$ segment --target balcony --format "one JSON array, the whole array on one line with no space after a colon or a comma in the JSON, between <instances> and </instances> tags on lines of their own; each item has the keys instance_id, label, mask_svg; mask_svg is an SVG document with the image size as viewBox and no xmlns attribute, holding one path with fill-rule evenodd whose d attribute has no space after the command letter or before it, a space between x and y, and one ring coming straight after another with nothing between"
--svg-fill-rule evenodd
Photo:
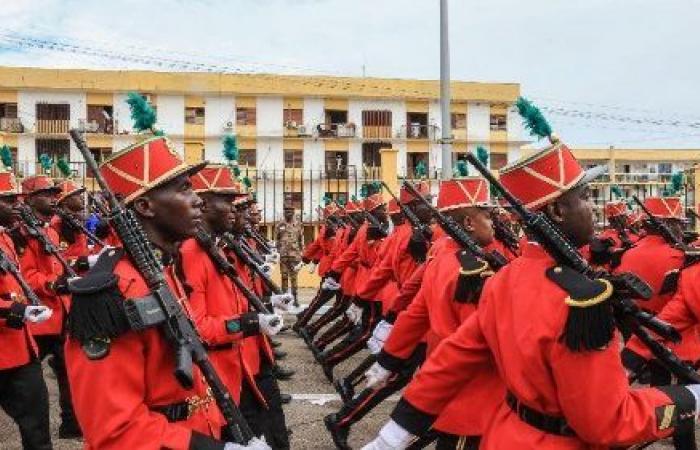
<instances>
[{"instance_id":1,"label":"balcony","mask_svg":"<svg viewBox=\"0 0 700 450\"><path fill-rule=\"evenodd\" d=\"M417 123L414 123L406 125L402 125L400 129L397 137L401 138L412 139L426 139L435 140L437 136L439 131L439 127L435 125L425 125Z\"/></svg>"},{"instance_id":2,"label":"balcony","mask_svg":"<svg viewBox=\"0 0 700 450\"><path fill-rule=\"evenodd\" d=\"M67 134L69 129L69 120L67 119L64 120L60 119L51 120L45 119L37 119L35 128L37 134Z\"/></svg>"},{"instance_id":3,"label":"balcony","mask_svg":"<svg viewBox=\"0 0 700 450\"><path fill-rule=\"evenodd\" d=\"M78 124L78 129L83 132L90 134L114 134L114 130L119 127L117 125L116 120L106 120L104 121L79 119Z\"/></svg>"},{"instance_id":4,"label":"balcony","mask_svg":"<svg viewBox=\"0 0 700 450\"><path fill-rule=\"evenodd\" d=\"M670 173L657 173L644 172L640 173L616 173L614 179L615 183L628 184L642 183L661 184L666 184L671 182L672 174Z\"/></svg>"},{"instance_id":5,"label":"balcony","mask_svg":"<svg viewBox=\"0 0 700 450\"><path fill-rule=\"evenodd\" d=\"M0 118L0 131L4 132L15 133L24 133L24 127L19 118Z\"/></svg>"},{"instance_id":6,"label":"balcony","mask_svg":"<svg viewBox=\"0 0 700 450\"><path fill-rule=\"evenodd\" d=\"M324 123L316 126L316 132L320 138L354 138L356 134L356 127L354 123Z\"/></svg>"},{"instance_id":7,"label":"balcony","mask_svg":"<svg viewBox=\"0 0 700 450\"><path fill-rule=\"evenodd\" d=\"M388 139L392 138L392 126L363 126L362 133L362 137L366 139Z\"/></svg>"},{"instance_id":8,"label":"balcony","mask_svg":"<svg viewBox=\"0 0 700 450\"><path fill-rule=\"evenodd\" d=\"M284 137L312 137L312 130L307 126L302 124L298 124L293 121L289 121L284 124Z\"/></svg>"}]
</instances>

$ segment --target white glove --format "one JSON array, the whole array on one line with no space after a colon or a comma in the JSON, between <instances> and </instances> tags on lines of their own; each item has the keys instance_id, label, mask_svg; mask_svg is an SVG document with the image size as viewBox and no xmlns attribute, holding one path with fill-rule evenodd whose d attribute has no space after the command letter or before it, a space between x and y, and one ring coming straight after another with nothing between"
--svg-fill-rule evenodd
<instances>
[{"instance_id":1,"label":"white glove","mask_svg":"<svg viewBox=\"0 0 700 450\"><path fill-rule=\"evenodd\" d=\"M698 419L698 410L700 410L700 384L692 384L690 385L685 385L684 387L689 390L695 399L696 408L695 409L695 420L697 423Z\"/></svg>"},{"instance_id":2,"label":"white glove","mask_svg":"<svg viewBox=\"0 0 700 450\"><path fill-rule=\"evenodd\" d=\"M272 253L264 255L264 259L265 263L272 264L277 263L278 254L275 253Z\"/></svg>"},{"instance_id":3,"label":"white glove","mask_svg":"<svg viewBox=\"0 0 700 450\"><path fill-rule=\"evenodd\" d=\"M369 350L371 354L375 355L379 353L383 347L384 343L383 341L379 341L373 337L371 337L367 342L367 347Z\"/></svg>"},{"instance_id":4,"label":"white glove","mask_svg":"<svg viewBox=\"0 0 700 450\"><path fill-rule=\"evenodd\" d=\"M365 373L366 383L367 388L377 390L385 387L388 381L392 374L392 372L388 370L383 367L376 361Z\"/></svg>"},{"instance_id":5,"label":"white glove","mask_svg":"<svg viewBox=\"0 0 700 450\"><path fill-rule=\"evenodd\" d=\"M276 314L259 314L258 317L260 331L264 334L268 336L273 336L279 333L283 326L283 319L280 315Z\"/></svg>"},{"instance_id":6,"label":"white glove","mask_svg":"<svg viewBox=\"0 0 700 450\"><path fill-rule=\"evenodd\" d=\"M362 450L399 450L406 449L415 440L415 436L410 433L392 420L391 420L384 425L375 439L363 447Z\"/></svg>"},{"instance_id":7,"label":"white glove","mask_svg":"<svg viewBox=\"0 0 700 450\"><path fill-rule=\"evenodd\" d=\"M375 328L373 332L372 337L379 341L383 343L388 337L393 327L393 325L382 319Z\"/></svg>"},{"instance_id":8,"label":"white glove","mask_svg":"<svg viewBox=\"0 0 700 450\"><path fill-rule=\"evenodd\" d=\"M92 268L96 263L100 256L105 252L115 248L115 247L110 246L106 246L100 250L97 254L87 256L87 260L88 262L89 268Z\"/></svg>"},{"instance_id":9,"label":"white glove","mask_svg":"<svg viewBox=\"0 0 700 450\"><path fill-rule=\"evenodd\" d=\"M356 325L360 323L361 322L363 310L355 304L351 304L347 311L346 310L346 315L352 323Z\"/></svg>"},{"instance_id":10,"label":"white glove","mask_svg":"<svg viewBox=\"0 0 700 450\"><path fill-rule=\"evenodd\" d=\"M44 305L32 306L34 305L28 305L24 312L24 320L33 323L41 323L47 320L51 317L53 312L52 309Z\"/></svg>"},{"instance_id":11,"label":"white glove","mask_svg":"<svg viewBox=\"0 0 700 450\"><path fill-rule=\"evenodd\" d=\"M271 448L266 442L263 438L252 438L245 446L238 444L229 442L225 444L224 450L271 450Z\"/></svg>"},{"instance_id":12,"label":"white glove","mask_svg":"<svg viewBox=\"0 0 700 450\"><path fill-rule=\"evenodd\" d=\"M305 265L303 261L300 261L299 263L295 265L293 269L295 273L296 272L299 272L304 266Z\"/></svg>"},{"instance_id":13,"label":"white glove","mask_svg":"<svg viewBox=\"0 0 700 450\"><path fill-rule=\"evenodd\" d=\"M336 291L340 289L341 287L340 283L336 282L333 278L325 278L321 286L324 290Z\"/></svg>"},{"instance_id":14,"label":"white glove","mask_svg":"<svg viewBox=\"0 0 700 450\"><path fill-rule=\"evenodd\" d=\"M269 275L272 271L272 266L270 263L266 262L259 266L266 275Z\"/></svg>"},{"instance_id":15,"label":"white glove","mask_svg":"<svg viewBox=\"0 0 700 450\"><path fill-rule=\"evenodd\" d=\"M309 273L314 274L316 270L317 264L313 262L311 262L308 266L307 268Z\"/></svg>"},{"instance_id":16,"label":"white glove","mask_svg":"<svg viewBox=\"0 0 700 450\"><path fill-rule=\"evenodd\" d=\"M276 249L276 242L274 241L268 241L268 247L270 247L272 249Z\"/></svg>"},{"instance_id":17,"label":"white glove","mask_svg":"<svg viewBox=\"0 0 700 450\"><path fill-rule=\"evenodd\" d=\"M270 300L273 307L286 311L288 310L294 299L293 295L290 293L286 293L282 294L275 294L271 295Z\"/></svg>"}]
</instances>

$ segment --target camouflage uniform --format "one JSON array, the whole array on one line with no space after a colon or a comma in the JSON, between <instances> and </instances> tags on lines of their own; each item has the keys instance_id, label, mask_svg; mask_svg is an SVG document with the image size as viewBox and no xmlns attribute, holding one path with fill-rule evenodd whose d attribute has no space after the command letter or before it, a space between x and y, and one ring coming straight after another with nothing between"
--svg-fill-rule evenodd
<instances>
[{"instance_id":1,"label":"camouflage uniform","mask_svg":"<svg viewBox=\"0 0 700 450\"><path fill-rule=\"evenodd\" d=\"M303 246L303 228L301 223L295 220L288 222L283 220L275 226L275 238L280 256L280 266L282 289L286 292L291 281L291 292L297 299L297 273L293 268L301 261L301 257Z\"/></svg>"}]
</instances>

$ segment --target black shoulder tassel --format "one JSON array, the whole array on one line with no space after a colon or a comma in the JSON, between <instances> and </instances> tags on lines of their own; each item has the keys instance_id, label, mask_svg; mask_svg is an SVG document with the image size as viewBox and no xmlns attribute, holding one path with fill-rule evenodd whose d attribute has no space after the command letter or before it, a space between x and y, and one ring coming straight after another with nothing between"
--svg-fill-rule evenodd
<instances>
[{"instance_id":1,"label":"black shoulder tassel","mask_svg":"<svg viewBox=\"0 0 700 450\"><path fill-rule=\"evenodd\" d=\"M482 288L485 281L492 273L489 269L488 263L475 257L472 253L466 250L460 250L455 255L460 263L460 270L455 291L454 300L459 303L478 303Z\"/></svg>"}]
</instances>

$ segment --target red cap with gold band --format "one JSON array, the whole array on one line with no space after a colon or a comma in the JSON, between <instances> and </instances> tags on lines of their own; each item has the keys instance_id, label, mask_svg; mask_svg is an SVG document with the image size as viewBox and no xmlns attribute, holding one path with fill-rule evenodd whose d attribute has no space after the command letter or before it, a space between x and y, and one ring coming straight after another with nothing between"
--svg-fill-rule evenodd
<instances>
[{"instance_id":1,"label":"red cap with gold band","mask_svg":"<svg viewBox=\"0 0 700 450\"><path fill-rule=\"evenodd\" d=\"M488 207L493 206L489 200L489 190L488 185L485 179L478 177L467 177L443 181L440 185L437 202L437 208L442 212L461 208L476 207Z\"/></svg>"},{"instance_id":2,"label":"red cap with gold band","mask_svg":"<svg viewBox=\"0 0 700 450\"><path fill-rule=\"evenodd\" d=\"M323 215L326 219L327 218L333 215L339 211L339 209L336 203L335 202L331 202L323 208Z\"/></svg>"},{"instance_id":3,"label":"red cap with gold band","mask_svg":"<svg viewBox=\"0 0 700 450\"><path fill-rule=\"evenodd\" d=\"M156 136L123 149L104 162L100 167L100 172L114 192L122 196L125 203L129 203L146 192L167 182L181 175L192 175L204 167L206 162L193 165L186 164L166 137Z\"/></svg>"},{"instance_id":4,"label":"red cap with gold band","mask_svg":"<svg viewBox=\"0 0 700 450\"><path fill-rule=\"evenodd\" d=\"M17 182L14 173L9 171L4 172L0 172L0 196L11 196L19 194Z\"/></svg>"},{"instance_id":5,"label":"red cap with gold band","mask_svg":"<svg viewBox=\"0 0 700 450\"><path fill-rule=\"evenodd\" d=\"M606 203L604 208L605 216L609 218L612 217L623 216L627 214L627 204L622 201L612 201Z\"/></svg>"},{"instance_id":6,"label":"red cap with gold band","mask_svg":"<svg viewBox=\"0 0 700 450\"><path fill-rule=\"evenodd\" d=\"M381 193L375 193L365 198L361 206L368 212L373 210L381 206L385 203Z\"/></svg>"},{"instance_id":7,"label":"red cap with gold band","mask_svg":"<svg viewBox=\"0 0 700 450\"><path fill-rule=\"evenodd\" d=\"M57 202L60 203L67 198L72 195L81 194L86 191L85 187L80 186L76 183L71 180L62 180L58 185L61 191L58 196Z\"/></svg>"},{"instance_id":8,"label":"red cap with gold band","mask_svg":"<svg viewBox=\"0 0 700 450\"><path fill-rule=\"evenodd\" d=\"M648 197L643 200L644 206L648 209L652 216L661 219L673 219L684 220L684 215L681 200L679 197Z\"/></svg>"},{"instance_id":9,"label":"red cap with gold band","mask_svg":"<svg viewBox=\"0 0 700 450\"><path fill-rule=\"evenodd\" d=\"M358 201L355 201L351 200L349 201L348 201L345 207L345 211L349 214L350 213L357 213L361 212L361 208Z\"/></svg>"},{"instance_id":10,"label":"red cap with gold band","mask_svg":"<svg viewBox=\"0 0 700 450\"><path fill-rule=\"evenodd\" d=\"M568 147L559 141L552 146L505 167L500 170L500 181L507 189L527 207L536 209L557 198L563 194L579 185L587 183L605 172L606 168L600 165L586 171L579 164Z\"/></svg>"},{"instance_id":11,"label":"red cap with gold band","mask_svg":"<svg viewBox=\"0 0 700 450\"><path fill-rule=\"evenodd\" d=\"M55 185L52 179L46 175L41 174L24 178L21 184L21 193L24 195L29 195L41 192L50 192L57 194L61 192L61 189Z\"/></svg>"},{"instance_id":12,"label":"red cap with gold band","mask_svg":"<svg viewBox=\"0 0 700 450\"><path fill-rule=\"evenodd\" d=\"M399 193L399 201L403 204L409 203L411 201L416 200L416 197L412 194L404 187L402 186ZM428 182L424 181L420 181L412 186L422 195L426 196L430 194L430 186Z\"/></svg>"},{"instance_id":13,"label":"red cap with gold band","mask_svg":"<svg viewBox=\"0 0 700 450\"><path fill-rule=\"evenodd\" d=\"M393 198L388 202L387 211L389 215L393 215L400 214L401 210L396 199Z\"/></svg>"},{"instance_id":14,"label":"red cap with gold band","mask_svg":"<svg viewBox=\"0 0 700 450\"><path fill-rule=\"evenodd\" d=\"M209 192L225 194L232 194L244 196L249 195L242 188L241 183L235 179L233 174L228 166L217 164L209 164L195 174L190 178L192 183L193 189L196 193L202 193Z\"/></svg>"}]
</instances>

